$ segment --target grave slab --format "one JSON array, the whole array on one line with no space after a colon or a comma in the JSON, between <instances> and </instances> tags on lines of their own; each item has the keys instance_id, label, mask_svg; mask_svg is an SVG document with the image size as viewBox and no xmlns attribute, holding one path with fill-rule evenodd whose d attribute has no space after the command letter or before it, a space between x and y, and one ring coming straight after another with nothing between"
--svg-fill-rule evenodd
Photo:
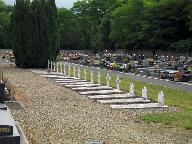
<instances>
[{"instance_id":1,"label":"grave slab","mask_svg":"<svg viewBox=\"0 0 192 144\"><path fill-rule=\"evenodd\" d=\"M96 100L99 102L105 104L125 104L140 103L148 103L151 101L149 100L144 100L141 98L130 98L128 99L117 99L103 100Z\"/></svg>"},{"instance_id":2,"label":"grave slab","mask_svg":"<svg viewBox=\"0 0 192 144\"><path fill-rule=\"evenodd\" d=\"M113 109L141 109L156 108L165 108L168 106L159 107L158 103L147 103L143 104L134 104L120 105L111 105L109 106Z\"/></svg>"},{"instance_id":3,"label":"grave slab","mask_svg":"<svg viewBox=\"0 0 192 144\"><path fill-rule=\"evenodd\" d=\"M115 94L122 93L122 91L116 90L99 90L97 91L91 91L79 92L80 94L85 95L97 95L110 94Z\"/></svg>"},{"instance_id":4,"label":"grave slab","mask_svg":"<svg viewBox=\"0 0 192 144\"><path fill-rule=\"evenodd\" d=\"M64 86L66 87L74 88L81 87L92 87L101 86L98 84L94 84L90 83L92 84L77 84L72 85L70 84Z\"/></svg>"},{"instance_id":5,"label":"grave slab","mask_svg":"<svg viewBox=\"0 0 192 144\"><path fill-rule=\"evenodd\" d=\"M90 82L78 82L72 81L70 82L61 82L58 84L65 85L79 85L90 84L94 84Z\"/></svg>"},{"instance_id":6,"label":"grave slab","mask_svg":"<svg viewBox=\"0 0 192 144\"><path fill-rule=\"evenodd\" d=\"M58 79L60 80L56 79L55 78L55 82L58 83L64 83L77 82L88 82L86 80L82 80L74 79Z\"/></svg>"},{"instance_id":7,"label":"grave slab","mask_svg":"<svg viewBox=\"0 0 192 144\"><path fill-rule=\"evenodd\" d=\"M65 75L57 72L55 72L50 71L49 73L47 69L41 69L37 70L31 69L31 73L32 72L36 74L47 75Z\"/></svg>"},{"instance_id":8,"label":"grave slab","mask_svg":"<svg viewBox=\"0 0 192 144\"><path fill-rule=\"evenodd\" d=\"M134 96L134 97L129 94L112 94L110 95L98 95L88 96L89 98L94 99L102 99L100 100L105 99L124 99L127 98L125 99L132 98L139 98L137 97Z\"/></svg>"},{"instance_id":9,"label":"grave slab","mask_svg":"<svg viewBox=\"0 0 192 144\"><path fill-rule=\"evenodd\" d=\"M0 117L1 115L0 122L0 143L3 144L20 144L20 136L18 131L15 125L14 119L13 118L8 110L0 110ZM5 128L6 127L8 128ZM7 133L4 133L5 132ZM11 134L8 134L9 133Z\"/></svg>"},{"instance_id":10,"label":"grave slab","mask_svg":"<svg viewBox=\"0 0 192 144\"><path fill-rule=\"evenodd\" d=\"M94 90L110 90L113 88L106 86L99 86L97 87L85 87L71 88L74 90L81 91Z\"/></svg>"},{"instance_id":11,"label":"grave slab","mask_svg":"<svg viewBox=\"0 0 192 144\"><path fill-rule=\"evenodd\" d=\"M39 75L45 78L68 78L66 76L62 75ZM69 76L69 78L70 78L70 77Z\"/></svg>"}]
</instances>

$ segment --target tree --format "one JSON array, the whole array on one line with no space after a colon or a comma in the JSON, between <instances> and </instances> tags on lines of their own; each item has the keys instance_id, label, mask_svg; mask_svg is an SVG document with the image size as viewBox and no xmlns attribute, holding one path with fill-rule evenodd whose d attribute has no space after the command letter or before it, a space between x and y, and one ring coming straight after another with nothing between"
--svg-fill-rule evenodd
<instances>
[{"instance_id":1,"label":"tree","mask_svg":"<svg viewBox=\"0 0 192 144\"><path fill-rule=\"evenodd\" d=\"M59 47L58 43L59 39L58 23L57 18L57 9L54 0L40 0L42 1L37 0L33 0L32 3L28 0L16 0L15 11L14 9L13 18L13 35L14 43L13 48L15 56L16 64L19 67L25 68L34 67L46 67L47 65L47 60L55 60L59 51Z\"/></svg>"},{"instance_id":2,"label":"tree","mask_svg":"<svg viewBox=\"0 0 192 144\"><path fill-rule=\"evenodd\" d=\"M1 0L0 1L0 48L3 49L10 49L11 47L11 41L10 37L11 37L10 25L11 21L11 18L12 8L13 10L12 6L9 6L5 5L5 3Z\"/></svg>"},{"instance_id":3,"label":"tree","mask_svg":"<svg viewBox=\"0 0 192 144\"><path fill-rule=\"evenodd\" d=\"M60 45L61 49L80 49L80 37L79 18L70 10L64 8L60 8L59 10L58 8L58 15L60 27Z\"/></svg>"}]
</instances>

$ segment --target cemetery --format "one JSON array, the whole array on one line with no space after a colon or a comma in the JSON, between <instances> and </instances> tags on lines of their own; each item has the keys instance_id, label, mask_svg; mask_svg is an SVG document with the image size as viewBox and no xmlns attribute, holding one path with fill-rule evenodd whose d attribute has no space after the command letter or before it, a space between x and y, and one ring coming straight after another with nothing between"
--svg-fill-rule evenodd
<instances>
[{"instance_id":1,"label":"cemetery","mask_svg":"<svg viewBox=\"0 0 192 144\"><path fill-rule=\"evenodd\" d=\"M192 1L186 0L88 0L0 0L0 144L192 144Z\"/></svg>"}]
</instances>

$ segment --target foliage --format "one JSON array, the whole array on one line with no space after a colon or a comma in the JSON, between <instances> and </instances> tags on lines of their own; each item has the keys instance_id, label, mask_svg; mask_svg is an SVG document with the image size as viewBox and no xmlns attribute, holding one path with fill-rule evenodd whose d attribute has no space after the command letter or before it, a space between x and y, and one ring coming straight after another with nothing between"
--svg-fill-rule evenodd
<instances>
[{"instance_id":1,"label":"foliage","mask_svg":"<svg viewBox=\"0 0 192 144\"><path fill-rule=\"evenodd\" d=\"M10 22L12 7L10 6L5 5L5 3L1 0L0 1L0 48L3 49L9 49L11 44L11 38L10 40L11 35L10 28Z\"/></svg>"},{"instance_id":2,"label":"foliage","mask_svg":"<svg viewBox=\"0 0 192 144\"><path fill-rule=\"evenodd\" d=\"M188 38L190 39L182 40L177 41L179 42L171 43L173 44L169 47L172 49L176 49L183 52L187 52L190 57L192 53L192 38Z\"/></svg>"},{"instance_id":3,"label":"foliage","mask_svg":"<svg viewBox=\"0 0 192 144\"><path fill-rule=\"evenodd\" d=\"M55 60L59 51L58 43L59 37L58 32L57 9L54 0L48 0L50 1L43 0L39 1L37 0L33 0L32 4L29 0L17 0L16 3L13 13L12 23L13 37L14 42L13 43L13 48L15 56L15 62L18 67L46 67L47 65L47 61L48 59L53 60Z\"/></svg>"},{"instance_id":4,"label":"foliage","mask_svg":"<svg viewBox=\"0 0 192 144\"><path fill-rule=\"evenodd\" d=\"M71 49L69 50L75 49L79 49L80 47L80 43L79 22L79 18L70 10L63 8L59 8L58 11L58 15L60 26L59 25L60 31L60 48L63 49Z\"/></svg>"}]
</instances>

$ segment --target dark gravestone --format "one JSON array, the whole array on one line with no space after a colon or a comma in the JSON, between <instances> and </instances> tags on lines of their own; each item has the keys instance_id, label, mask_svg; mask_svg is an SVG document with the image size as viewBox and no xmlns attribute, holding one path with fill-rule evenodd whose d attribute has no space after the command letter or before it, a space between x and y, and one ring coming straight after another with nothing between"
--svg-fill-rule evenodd
<instances>
[{"instance_id":1,"label":"dark gravestone","mask_svg":"<svg viewBox=\"0 0 192 144\"><path fill-rule=\"evenodd\" d=\"M5 84L1 82L0 85L0 103L3 103L5 99L5 93L4 95L5 89Z\"/></svg>"},{"instance_id":2,"label":"dark gravestone","mask_svg":"<svg viewBox=\"0 0 192 144\"><path fill-rule=\"evenodd\" d=\"M16 127L15 124L14 120L9 111L5 110L0 110L0 144L20 144L20 137L19 132L18 132Z\"/></svg>"}]
</instances>

